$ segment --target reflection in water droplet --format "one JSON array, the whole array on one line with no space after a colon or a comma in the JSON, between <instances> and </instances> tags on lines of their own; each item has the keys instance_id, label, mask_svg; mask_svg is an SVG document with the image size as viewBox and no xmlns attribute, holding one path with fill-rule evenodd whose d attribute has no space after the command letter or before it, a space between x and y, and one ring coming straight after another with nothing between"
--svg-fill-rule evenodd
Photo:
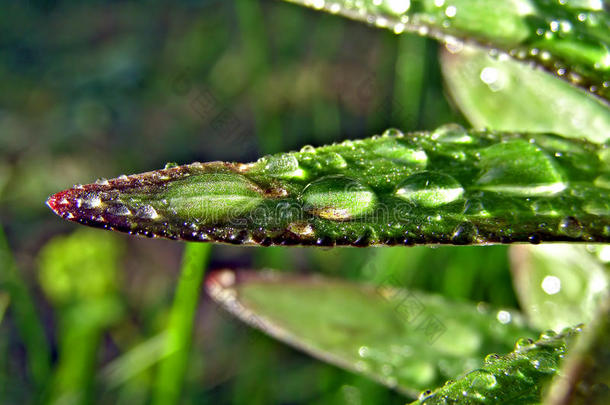
<instances>
[{"instance_id":1,"label":"reflection in water droplet","mask_svg":"<svg viewBox=\"0 0 610 405\"><path fill-rule=\"evenodd\" d=\"M158 215L156 211L152 206L148 205L143 205L136 210L135 215L136 216L143 219L154 219L158 217Z\"/></svg>"},{"instance_id":2,"label":"reflection in water droplet","mask_svg":"<svg viewBox=\"0 0 610 405\"><path fill-rule=\"evenodd\" d=\"M304 203L304 209L313 214L326 219L337 220L347 220L365 215L373 210L377 202L377 198L374 192L362 183L344 176L328 176L307 185L303 191L301 198Z\"/></svg>"},{"instance_id":3,"label":"reflection in water droplet","mask_svg":"<svg viewBox=\"0 0 610 405\"><path fill-rule=\"evenodd\" d=\"M424 207L434 207L450 203L459 200L464 195L464 190L460 184L452 177L444 173L424 171L410 176L398 187L395 194L400 198Z\"/></svg>"}]
</instances>

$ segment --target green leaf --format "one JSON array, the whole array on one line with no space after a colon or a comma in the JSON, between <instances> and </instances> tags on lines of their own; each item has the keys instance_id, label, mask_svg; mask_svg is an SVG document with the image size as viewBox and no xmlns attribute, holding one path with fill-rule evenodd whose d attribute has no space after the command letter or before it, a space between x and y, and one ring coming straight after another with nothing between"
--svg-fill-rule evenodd
<instances>
[{"instance_id":1,"label":"green leaf","mask_svg":"<svg viewBox=\"0 0 610 405\"><path fill-rule=\"evenodd\" d=\"M561 371L561 377L556 379L546 399L545 404L550 405L604 405L610 403L610 295L606 295L605 299L601 304L592 323L587 327L575 343L573 348L570 352Z\"/></svg>"},{"instance_id":2,"label":"green leaf","mask_svg":"<svg viewBox=\"0 0 610 405\"><path fill-rule=\"evenodd\" d=\"M459 49L445 50L441 58L444 76L453 99L474 127L527 132L552 132L588 139L594 142L604 142L610 133L610 114L605 104L591 94L572 86L528 65L506 58L494 58L484 49L471 46L464 46Z\"/></svg>"},{"instance_id":3,"label":"green leaf","mask_svg":"<svg viewBox=\"0 0 610 405\"><path fill-rule=\"evenodd\" d=\"M456 380L450 380L442 387L434 391L423 392L418 400L412 404L426 405L465 404L471 405L478 404L493 404L516 405L539 404L541 400L542 388L557 374L561 361L565 354L568 345L575 335L580 333L580 328L567 330L559 335L549 332L541 335L539 339L535 342L529 339L522 339L517 342L514 351L504 356L493 354L487 356L483 367L470 372Z\"/></svg>"},{"instance_id":4,"label":"green leaf","mask_svg":"<svg viewBox=\"0 0 610 405\"><path fill-rule=\"evenodd\" d=\"M52 196L46 203L61 217L88 225L137 234L186 240L268 245L300 244L325 246L346 245L354 246L439 243L466 244L555 241L610 242L610 154L605 146L548 134L499 133L467 130L455 125L448 125L433 132L404 135L396 130L388 130L384 135L317 148L306 146L301 151L267 156L251 164L213 162L205 164L197 163L75 187Z\"/></svg>"},{"instance_id":5,"label":"green leaf","mask_svg":"<svg viewBox=\"0 0 610 405\"><path fill-rule=\"evenodd\" d=\"M608 45L610 38L610 17L604 9L602 1L580 1L522 0L500 1L470 0L341 0L330 1L320 0L287 0L289 1L362 21L392 30L396 33L411 32L430 36L446 42L451 47L460 46L459 41L466 41L490 48L495 55L504 53L521 60L530 61L573 84L591 91L608 100L610 96L610 56Z\"/></svg>"},{"instance_id":6,"label":"green leaf","mask_svg":"<svg viewBox=\"0 0 610 405\"><path fill-rule=\"evenodd\" d=\"M237 273L223 270L210 276L206 283L207 292L219 303L240 319L274 337L309 353L323 360L366 375L380 382L413 396L422 389L442 384L446 379L482 365L482 359L488 352L509 352L515 340L520 337L536 336L534 332L525 326L519 314L507 311L492 311L484 306L449 301L443 297L389 286L389 280L385 280L376 287L325 278L290 276L271 272L261 273Z\"/></svg>"},{"instance_id":7,"label":"green leaf","mask_svg":"<svg viewBox=\"0 0 610 405\"><path fill-rule=\"evenodd\" d=\"M540 246L511 246L512 270L514 284L521 306L534 326L542 330L552 329L557 331L569 326L581 323L589 323L593 318L596 309L608 288L608 282L603 265L583 246L555 244Z\"/></svg>"}]
</instances>

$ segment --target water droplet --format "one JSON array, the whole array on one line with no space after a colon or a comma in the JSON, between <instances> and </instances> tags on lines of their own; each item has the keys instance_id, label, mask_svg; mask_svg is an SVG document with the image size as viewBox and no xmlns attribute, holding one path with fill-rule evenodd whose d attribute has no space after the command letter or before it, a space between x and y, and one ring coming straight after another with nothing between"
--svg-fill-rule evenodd
<instances>
[{"instance_id":1,"label":"water droplet","mask_svg":"<svg viewBox=\"0 0 610 405\"><path fill-rule=\"evenodd\" d=\"M503 310L498 311L498 312L496 317L499 322L503 324L507 324L511 322L511 313L507 311Z\"/></svg>"},{"instance_id":2,"label":"water droplet","mask_svg":"<svg viewBox=\"0 0 610 405\"><path fill-rule=\"evenodd\" d=\"M292 154L282 154L284 155L269 156L260 160L264 163L264 169L266 173L274 177L291 178L303 178L305 174L304 170L300 168L299 163L295 156Z\"/></svg>"},{"instance_id":3,"label":"water droplet","mask_svg":"<svg viewBox=\"0 0 610 405\"><path fill-rule=\"evenodd\" d=\"M515 347L515 351L519 351L533 344L534 343L532 339L530 338L521 338L516 342Z\"/></svg>"},{"instance_id":4,"label":"water droplet","mask_svg":"<svg viewBox=\"0 0 610 405\"><path fill-rule=\"evenodd\" d=\"M583 230L582 226L578 220L572 216L570 216L561 220L559 227L559 232L571 238L578 238L582 236Z\"/></svg>"},{"instance_id":5,"label":"water droplet","mask_svg":"<svg viewBox=\"0 0 610 405\"><path fill-rule=\"evenodd\" d=\"M555 373L557 370L557 364L555 360L549 355L540 354L534 359L530 360L530 363L537 371L545 373Z\"/></svg>"},{"instance_id":6,"label":"water droplet","mask_svg":"<svg viewBox=\"0 0 610 405\"><path fill-rule=\"evenodd\" d=\"M415 149L404 144L395 138L382 139L384 139L374 145L373 152L377 155L397 162L404 165L404 164L420 168L424 168L427 165L428 157L425 151L421 149Z\"/></svg>"},{"instance_id":7,"label":"water droplet","mask_svg":"<svg viewBox=\"0 0 610 405\"><path fill-rule=\"evenodd\" d=\"M101 178L96 180L96 184L105 186L110 184L109 183L108 180L104 178Z\"/></svg>"},{"instance_id":8,"label":"water droplet","mask_svg":"<svg viewBox=\"0 0 610 405\"><path fill-rule=\"evenodd\" d=\"M452 235L451 240L452 243L458 245L464 245L473 243L478 233L476 227L470 222L463 222L456 227Z\"/></svg>"},{"instance_id":9,"label":"water droplet","mask_svg":"<svg viewBox=\"0 0 610 405\"><path fill-rule=\"evenodd\" d=\"M301 196L305 210L315 215L326 219L337 220L347 220L365 215L373 210L377 202L377 198L374 192L369 188L363 184L355 180L339 175L334 176L328 176L313 182L306 186Z\"/></svg>"},{"instance_id":10,"label":"water droplet","mask_svg":"<svg viewBox=\"0 0 610 405\"><path fill-rule=\"evenodd\" d=\"M427 399L428 397L432 395L432 390L426 390L421 392L418 398L420 401L423 400Z\"/></svg>"},{"instance_id":11,"label":"water droplet","mask_svg":"<svg viewBox=\"0 0 610 405\"><path fill-rule=\"evenodd\" d=\"M337 153L335 152L330 152L330 153L323 155L322 159L325 166L329 168L338 169L342 169L346 167L347 167L347 163L343 157Z\"/></svg>"},{"instance_id":12,"label":"water droplet","mask_svg":"<svg viewBox=\"0 0 610 405\"><path fill-rule=\"evenodd\" d=\"M79 208L82 207L88 209L94 209L99 207L102 203L101 199L99 195L94 193L89 193L91 194L87 194L80 199L79 200L79 204L77 204Z\"/></svg>"},{"instance_id":13,"label":"water droplet","mask_svg":"<svg viewBox=\"0 0 610 405\"><path fill-rule=\"evenodd\" d=\"M558 277L549 275L547 275L543 280L541 284L541 286L543 290L546 294L550 295L554 295L560 292L561 290L561 281Z\"/></svg>"},{"instance_id":14,"label":"water droplet","mask_svg":"<svg viewBox=\"0 0 610 405\"><path fill-rule=\"evenodd\" d=\"M410 176L399 186L395 194L400 198L424 207L435 207L453 202L463 198L464 190L460 184L452 177L444 173L424 171Z\"/></svg>"},{"instance_id":15,"label":"water droplet","mask_svg":"<svg viewBox=\"0 0 610 405\"><path fill-rule=\"evenodd\" d=\"M444 143L471 143L473 140L471 136L468 133L461 125L452 123L444 125L436 129L433 133L431 137L434 140Z\"/></svg>"},{"instance_id":16,"label":"water droplet","mask_svg":"<svg viewBox=\"0 0 610 405\"><path fill-rule=\"evenodd\" d=\"M482 369L481 369L470 372L468 376L472 381L470 387L475 390L489 390L495 388L497 385L497 380L493 373Z\"/></svg>"},{"instance_id":17,"label":"water droplet","mask_svg":"<svg viewBox=\"0 0 610 405\"><path fill-rule=\"evenodd\" d=\"M107 211L110 214L120 216L126 216L131 215L131 211L124 205L113 205L108 208Z\"/></svg>"},{"instance_id":18,"label":"water droplet","mask_svg":"<svg viewBox=\"0 0 610 405\"><path fill-rule=\"evenodd\" d=\"M493 353L489 354L485 357L484 362L487 364L491 364L499 360L500 359L500 355L496 353Z\"/></svg>"},{"instance_id":19,"label":"water droplet","mask_svg":"<svg viewBox=\"0 0 610 405\"><path fill-rule=\"evenodd\" d=\"M128 180L128 176L124 175L126 174L122 174L117 178L120 180Z\"/></svg>"},{"instance_id":20,"label":"water droplet","mask_svg":"<svg viewBox=\"0 0 610 405\"><path fill-rule=\"evenodd\" d=\"M312 145L304 145L300 150L301 153L315 153L316 150L315 149Z\"/></svg>"},{"instance_id":21,"label":"water droplet","mask_svg":"<svg viewBox=\"0 0 610 405\"><path fill-rule=\"evenodd\" d=\"M400 138L404 137L404 133L398 129L394 128L390 128L386 130L385 130L382 135L384 137L396 137Z\"/></svg>"},{"instance_id":22,"label":"water droplet","mask_svg":"<svg viewBox=\"0 0 610 405\"><path fill-rule=\"evenodd\" d=\"M154 208L150 205L143 205L136 210L135 215L136 216L143 219L154 219L158 217L158 214Z\"/></svg>"},{"instance_id":23,"label":"water droplet","mask_svg":"<svg viewBox=\"0 0 610 405\"><path fill-rule=\"evenodd\" d=\"M511 195L534 196L547 196L556 194L564 190L567 186L563 181L551 158L533 144L522 140L512 140L491 146L481 151L481 157L479 164L482 174L476 184L482 189Z\"/></svg>"},{"instance_id":24,"label":"water droplet","mask_svg":"<svg viewBox=\"0 0 610 405\"><path fill-rule=\"evenodd\" d=\"M164 167L164 169L169 169L173 168L178 167L178 163L174 162L167 162Z\"/></svg>"},{"instance_id":25,"label":"water droplet","mask_svg":"<svg viewBox=\"0 0 610 405\"><path fill-rule=\"evenodd\" d=\"M473 198L467 200L463 213L464 215L471 216L487 217L491 215L485 208L482 201L478 198Z\"/></svg>"}]
</instances>

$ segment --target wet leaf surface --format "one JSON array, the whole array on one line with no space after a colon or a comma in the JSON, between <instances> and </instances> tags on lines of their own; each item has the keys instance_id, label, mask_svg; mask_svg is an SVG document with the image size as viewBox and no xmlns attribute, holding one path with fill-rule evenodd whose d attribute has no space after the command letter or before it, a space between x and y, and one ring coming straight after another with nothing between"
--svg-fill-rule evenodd
<instances>
[{"instance_id":1,"label":"wet leaf surface","mask_svg":"<svg viewBox=\"0 0 610 405\"><path fill-rule=\"evenodd\" d=\"M447 379L464 372L482 366L485 355L491 352L508 353L517 339L532 337L537 334L526 326L518 312L492 310L486 306L450 301L443 297L381 284L376 287L321 277L292 276L269 272L254 273L246 272L236 273L228 270L214 273L206 280L206 289L213 299L243 321L278 339L323 360L366 375L382 383L413 396L423 389L440 385Z\"/></svg>"},{"instance_id":2,"label":"wet leaf surface","mask_svg":"<svg viewBox=\"0 0 610 405\"><path fill-rule=\"evenodd\" d=\"M505 54L520 60L529 61L574 84L598 95L607 101L610 96L610 53L607 45L610 38L610 18L601 1L516 0L499 2L471 0L289 0L288 1L363 21L382 28L392 29L395 33L412 32L433 37L446 42L452 47L459 47L462 41L474 43L490 49L494 56Z\"/></svg>"},{"instance_id":3,"label":"wet leaf surface","mask_svg":"<svg viewBox=\"0 0 610 405\"><path fill-rule=\"evenodd\" d=\"M393 128L380 136L316 148L307 145L299 151L264 157L251 164L214 162L185 165L73 187L50 197L47 203L62 218L93 226L152 237L238 244L282 245L355 246L433 244L474 244L553 241L610 242L610 151L604 146L549 134L501 133L467 130L451 124L428 133L403 134Z\"/></svg>"},{"instance_id":4,"label":"wet leaf surface","mask_svg":"<svg viewBox=\"0 0 610 405\"><path fill-rule=\"evenodd\" d=\"M485 365L455 380L448 381L443 387L433 391L424 391L413 405L483 404L495 404L518 405L537 404L541 402L542 390L545 384L551 381L558 371L569 345L576 335L580 333L580 328L568 329L560 334L550 332L542 334L538 340L522 339L517 342L514 351L504 356L493 354L488 355L485 359Z\"/></svg>"}]
</instances>

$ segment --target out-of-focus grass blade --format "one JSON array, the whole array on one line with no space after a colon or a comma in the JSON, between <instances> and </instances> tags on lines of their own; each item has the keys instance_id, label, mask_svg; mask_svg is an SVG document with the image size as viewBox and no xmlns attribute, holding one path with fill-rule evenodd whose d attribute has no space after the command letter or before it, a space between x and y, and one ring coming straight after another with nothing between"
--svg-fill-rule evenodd
<instances>
[{"instance_id":1,"label":"out-of-focus grass blade","mask_svg":"<svg viewBox=\"0 0 610 405\"><path fill-rule=\"evenodd\" d=\"M30 376L36 389L42 391L48 382L51 358L50 351L44 328L36 310L35 302L29 291L27 286L19 273L3 229L0 224L0 289L10 294L11 304L10 311L25 347L25 354Z\"/></svg>"},{"instance_id":2,"label":"out-of-focus grass blade","mask_svg":"<svg viewBox=\"0 0 610 405\"><path fill-rule=\"evenodd\" d=\"M142 235L199 241L212 241L238 244L281 245L297 244L322 246L349 245L353 246L439 243L468 244L556 241L610 242L610 152L605 146L548 134L502 133L466 130L456 125L449 125L432 132L405 135L396 130L388 130L384 135L316 148L305 146L301 151L264 157L251 164L214 162L205 164L196 163L74 187L52 196L46 203L60 216L83 224Z\"/></svg>"},{"instance_id":3,"label":"out-of-focus grass blade","mask_svg":"<svg viewBox=\"0 0 610 405\"><path fill-rule=\"evenodd\" d=\"M599 308L592 322L578 339L565 362L561 376L556 379L545 401L545 405L605 405L610 403L610 296L606 295L605 299Z\"/></svg>"},{"instance_id":4,"label":"out-of-focus grass blade","mask_svg":"<svg viewBox=\"0 0 610 405\"><path fill-rule=\"evenodd\" d=\"M504 53L521 60L531 61L571 83L591 91L608 100L610 95L610 56L608 45L610 38L610 17L604 9L601 1L562 2L546 0L485 1L475 0L287 0L292 2L363 21L399 33L407 31L430 36L451 43L458 41L472 42L491 49L495 53Z\"/></svg>"},{"instance_id":5,"label":"out-of-focus grass blade","mask_svg":"<svg viewBox=\"0 0 610 405\"><path fill-rule=\"evenodd\" d=\"M0 324L1 324L4 317L5 312L9 304L10 300L10 296L8 293L4 292L0 292Z\"/></svg>"},{"instance_id":6,"label":"out-of-focus grass blade","mask_svg":"<svg viewBox=\"0 0 610 405\"><path fill-rule=\"evenodd\" d=\"M528 316L533 325L543 330L549 329L558 330L584 322L588 323L593 319L596 309L608 288L608 282L604 267L584 246L570 245L546 245L537 247L521 246L514 246L511 250L513 281L523 309Z\"/></svg>"},{"instance_id":7,"label":"out-of-focus grass blade","mask_svg":"<svg viewBox=\"0 0 610 405\"><path fill-rule=\"evenodd\" d=\"M484 366L465 375L454 381L449 381L442 387L434 391L423 392L418 400L411 405L438 405L455 404L472 405L477 404L529 405L540 404L543 388L557 373L568 346L575 336L580 333L580 328L566 330L559 335L549 332L541 335L539 339L535 342L530 339L522 339L516 343L514 351L504 356L500 356L493 354L486 357Z\"/></svg>"},{"instance_id":8,"label":"out-of-focus grass blade","mask_svg":"<svg viewBox=\"0 0 610 405\"><path fill-rule=\"evenodd\" d=\"M459 107L474 127L529 132L551 132L585 138L595 142L604 142L610 133L610 113L606 105L589 93L558 80L534 67L514 61L507 57L490 57L487 50L472 46L462 45L451 47L444 51L441 58L444 75L450 92Z\"/></svg>"},{"instance_id":9,"label":"out-of-focus grass blade","mask_svg":"<svg viewBox=\"0 0 610 405\"><path fill-rule=\"evenodd\" d=\"M448 301L442 297L383 285L375 287L318 277L304 277L281 275L277 273L237 273L223 270L210 276L206 283L207 292L218 302L243 321L277 338L326 361L369 376L387 385L412 395L425 388L439 385L449 378L482 365L484 356L491 352L509 352L516 338L535 336L534 332L526 327L518 314L504 310L493 312L480 306Z\"/></svg>"}]
</instances>

